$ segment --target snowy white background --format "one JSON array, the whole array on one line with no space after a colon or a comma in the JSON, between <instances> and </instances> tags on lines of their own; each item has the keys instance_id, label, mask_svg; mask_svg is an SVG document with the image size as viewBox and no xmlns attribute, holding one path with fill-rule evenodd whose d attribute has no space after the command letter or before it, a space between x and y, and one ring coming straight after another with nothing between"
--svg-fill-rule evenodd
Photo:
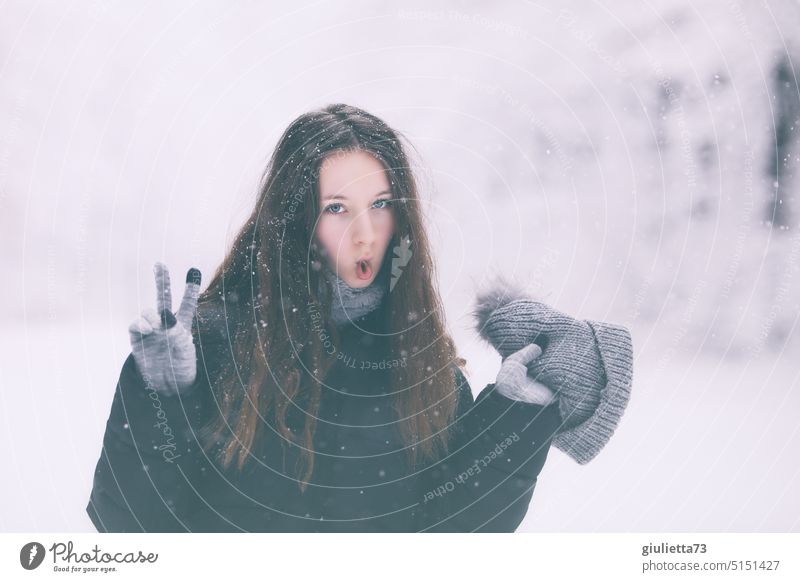
<instances>
[{"instance_id":1,"label":"snowy white background","mask_svg":"<svg viewBox=\"0 0 800 582\"><path fill-rule=\"evenodd\" d=\"M179 279L189 266L199 266L207 282L255 198L257 179L280 133L295 115L338 100L360 106L384 118L414 143L450 326L468 363L475 393L494 378L500 360L473 333L469 313L474 290L494 270L513 274L541 299L576 316L622 323L633 331L636 354L634 395L614 439L592 463L581 467L553 448L520 531L585 532L679 531L800 532L800 348L797 331L800 248L799 131L790 122L779 184L769 170L782 111L796 112L800 8L795 0L764 3L617 0L613 2L511 2L491 7L475 2L349 2L10 2L0 7L0 255L3 267L0 384L1 532L94 531L84 511L116 380L129 349L127 326L155 298L152 264L162 259ZM777 83L775 69L788 62L791 84ZM774 191L781 197L779 223L770 222Z\"/></svg>"}]
</instances>

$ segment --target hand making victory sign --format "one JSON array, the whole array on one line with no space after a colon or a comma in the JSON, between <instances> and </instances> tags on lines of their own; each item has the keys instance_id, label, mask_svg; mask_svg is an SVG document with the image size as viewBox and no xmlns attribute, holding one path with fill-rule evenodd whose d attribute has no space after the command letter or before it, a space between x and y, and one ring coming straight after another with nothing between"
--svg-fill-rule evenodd
<instances>
[{"instance_id":1,"label":"hand making victory sign","mask_svg":"<svg viewBox=\"0 0 800 582\"><path fill-rule=\"evenodd\" d=\"M188 389L194 384L196 377L196 351L192 336L192 321L196 312L201 280L201 273L197 268L191 268L187 271L185 292L177 313L173 315L170 279L168 269L163 263L157 262L154 267L157 292L157 308L145 308L138 319L130 325L129 330L133 356L142 375L157 391L165 395L175 395Z\"/></svg>"}]
</instances>

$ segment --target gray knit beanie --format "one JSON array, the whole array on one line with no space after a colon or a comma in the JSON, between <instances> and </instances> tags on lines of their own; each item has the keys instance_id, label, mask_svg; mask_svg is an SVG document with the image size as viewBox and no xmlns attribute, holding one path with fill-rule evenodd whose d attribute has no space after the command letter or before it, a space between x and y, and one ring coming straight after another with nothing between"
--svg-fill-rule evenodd
<instances>
[{"instance_id":1,"label":"gray knit beanie","mask_svg":"<svg viewBox=\"0 0 800 582\"><path fill-rule=\"evenodd\" d=\"M478 295L475 310L479 334L495 348L503 358L531 343L537 343L543 350L543 354L529 365L529 375L557 392L562 424L552 443L580 464L587 463L596 456L612 436L630 399L633 369L632 339L629 331L622 326L589 320L577 320L527 296L519 287L500 279Z\"/></svg>"}]
</instances>

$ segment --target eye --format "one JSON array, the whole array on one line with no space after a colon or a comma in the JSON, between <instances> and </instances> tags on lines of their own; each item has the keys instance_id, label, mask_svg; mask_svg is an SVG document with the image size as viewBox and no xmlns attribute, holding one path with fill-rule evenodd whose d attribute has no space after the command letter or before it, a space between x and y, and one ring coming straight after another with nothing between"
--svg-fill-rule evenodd
<instances>
[{"instance_id":1,"label":"eye","mask_svg":"<svg viewBox=\"0 0 800 582\"><path fill-rule=\"evenodd\" d=\"M334 203L325 207L324 211L333 214L338 214L342 213L335 210L332 209L340 207L343 208L343 206L339 203Z\"/></svg>"},{"instance_id":2,"label":"eye","mask_svg":"<svg viewBox=\"0 0 800 582\"><path fill-rule=\"evenodd\" d=\"M392 199L382 199L376 201L373 206L379 209L385 209L389 207L392 203Z\"/></svg>"}]
</instances>

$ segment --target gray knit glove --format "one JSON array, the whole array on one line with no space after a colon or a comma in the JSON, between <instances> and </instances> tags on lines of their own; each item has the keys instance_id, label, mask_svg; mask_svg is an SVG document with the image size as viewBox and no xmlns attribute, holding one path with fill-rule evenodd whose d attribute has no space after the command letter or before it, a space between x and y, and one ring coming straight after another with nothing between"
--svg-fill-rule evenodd
<instances>
[{"instance_id":1,"label":"gray knit glove","mask_svg":"<svg viewBox=\"0 0 800 582\"><path fill-rule=\"evenodd\" d=\"M531 342L540 345L544 353L529 366L531 376L557 392L563 421L562 431L577 425L589 418L600 402L600 388L606 384L605 371L596 340L589 322L578 320L543 303L531 300L510 302L501 310L496 311L487 322L483 332L489 335L500 353L504 355Z\"/></svg>"},{"instance_id":2,"label":"gray knit glove","mask_svg":"<svg viewBox=\"0 0 800 582\"><path fill-rule=\"evenodd\" d=\"M505 357L532 343L539 344L544 353L528 366L530 376L556 391L562 424L552 443L581 464L589 463L607 443L615 431L630 399L633 371L632 334L623 326L591 320L578 320L528 296L525 291L499 277L486 291L478 294L475 312L479 334Z\"/></svg>"},{"instance_id":3,"label":"gray knit glove","mask_svg":"<svg viewBox=\"0 0 800 582\"><path fill-rule=\"evenodd\" d=\"M169 396L187 393L194 384L196 377L196 351L191 331L193 318L196 312L200 286L201 276L199 269L192 268L187 271L185 292L177 314L172 314L172 303L169 273L165 265L159 262L154 267L157 292L157 309L147 308L143 310L140 317L130 325L129 331L133 355L138 368L146 383L162 394Z\"/></svg>"},{"instance_id":4,"label":"gray knit glove","mask_svg":"<svg viewBox=\"0 0 800 582\"><path fill-rule=\"evenodd\" d=\"M542 349L537 345L532 343L508 356L503 361L495 383L496 390L505 397L515 400L545 406L554 400L556 393L545 385L535 380L529 376L529 365L542 354Z\"/></svg>"}]
</instances>

